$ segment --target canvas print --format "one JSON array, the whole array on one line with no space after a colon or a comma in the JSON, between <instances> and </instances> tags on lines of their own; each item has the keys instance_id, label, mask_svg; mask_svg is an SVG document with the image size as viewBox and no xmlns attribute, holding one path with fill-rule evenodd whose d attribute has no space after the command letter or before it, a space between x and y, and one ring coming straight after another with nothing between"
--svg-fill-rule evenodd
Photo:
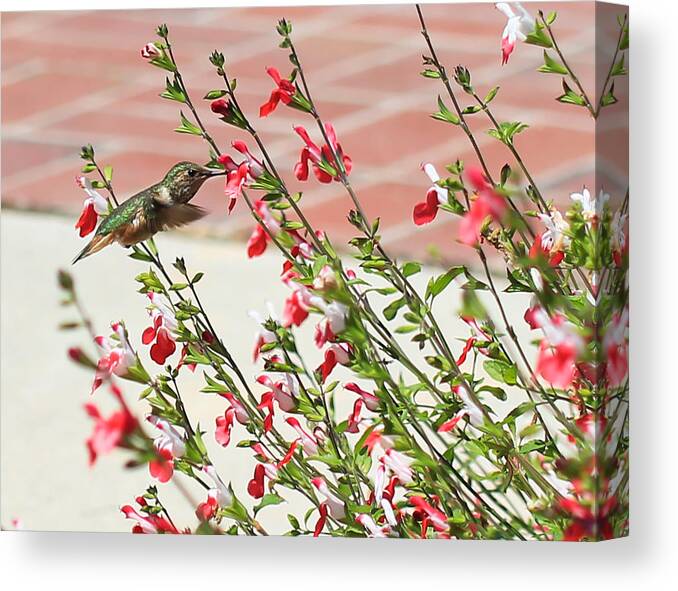
<instances>
[{"instance_id":1,"label":"canvas print","mask_svg":"<svg viewBox=\"0 0 678 591\"><path fill-rule=\"evenodd\" d=\"M591 2L538 2L8 13L2 15L2 383L1 513L3 530L33 530L465 540L602 541L627 535L629 487L628 292L628 14L624 6Z\"/></svg>"}]
</instances>

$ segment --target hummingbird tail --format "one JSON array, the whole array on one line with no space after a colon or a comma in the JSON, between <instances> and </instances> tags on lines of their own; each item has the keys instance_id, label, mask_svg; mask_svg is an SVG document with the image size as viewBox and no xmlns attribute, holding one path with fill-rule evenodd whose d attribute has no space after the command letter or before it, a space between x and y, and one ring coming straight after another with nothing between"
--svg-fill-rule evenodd
<instances>
[{"instance_id":1,"label":"hummingbird tail","mask_svg":"<svg viewBox=\"0 0 678 591\"><path fill-rule=\"evenodd\" d=\"M80 260L89 256L101 250L113 242L113 236L109 234L110 235L95 235L94 237L73 260L72 264L76 263Z\"/></svg>"}]
</instances>

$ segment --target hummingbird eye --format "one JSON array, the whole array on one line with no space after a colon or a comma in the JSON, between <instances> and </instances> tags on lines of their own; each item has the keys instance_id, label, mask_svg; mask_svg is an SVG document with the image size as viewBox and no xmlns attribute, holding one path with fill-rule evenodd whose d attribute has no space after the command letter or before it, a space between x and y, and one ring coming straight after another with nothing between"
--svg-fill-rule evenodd
<instances>
[{"instance_id":1,"label":"hummingbird eye","mask_svg":"<svg viewBox=\"0 0 678 591\"><path fill-rule=\"evenodd\" d=\"M197 170L192 168L189 168L187 172L187 173L189 177L193 177L196 176L197 172Z\"/></svg>"}]
</instances>

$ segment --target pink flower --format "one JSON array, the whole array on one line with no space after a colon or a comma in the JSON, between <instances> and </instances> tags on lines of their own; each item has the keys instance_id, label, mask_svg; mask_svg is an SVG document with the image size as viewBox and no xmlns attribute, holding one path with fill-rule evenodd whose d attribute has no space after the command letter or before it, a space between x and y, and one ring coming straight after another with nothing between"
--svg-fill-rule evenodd
<instances>
[{"instance_id":1,"label":"pink flower","mask_svg":"<svg viewBox=\"0 0 678 591\"><path fill-rule=\"evenodd\" d=\"M125 376L129 367L135 363L137 358L135 353L128 341L126 331L122 323L113 323L111 326L115 334L111 337L96 336L95 340L96 344L102 349L104 353L98 361L93 384L91 392L93 393L102 384L104 380L109 378L113 375L121 376Z\"/></svg>"},{"instance_id":2,"label":"pink flower","mask_svg":"<svg viewBox=\"0 0 678 591\"><path fill-rule=\"evenodd\" d=\"M133 533L146 534L179 534L179 532L166 518L159 515L153 514L144 515L129 505L125 505L120 508L126 518L137 522L133 528Z\"/></svg>"},{"instance_id":3,"label":"pink flower","mask_svg":"<svg viewBox=\"0 0 678 591\"><path fill-rule=\"evenodd\" d=\"M349 350L344 346L337 344L330 344L325 351L323 363L317 368L321 375L321 380L324 384L325 381L337 364L346 365L350 360Z\"/></svg>"},{"instance_id":4,"label":"pink flower","mask_svg":"<svg viewBox=\"0 0 678 591\"><path fill-rule=\"evenodd\" d=\"M525 41L529 33L534 29L535 25L534 19L527 10L525 10L519 2L512 3L518 11L518 14L514 13L510 3L501 2L494 6L508 18L507 23L502 34L501 46L502 56L502 65L506 64L515 47L517 40Z\"/></svg>"},{"instance_id":5,"label":"pink flower","mask_svg":"<svg viewBox=\"0 0 678 591\"><path fill-rule=\"evenodd\" d=\"M99 455L107 454L115 448L124 445L126 437L135 431L138 425L136 418L131 414L117 388L113 388L113 392L120 404L120 409L105 419L94 404L88 403L84 405L86 412L95 422L92 434L85 442L89 453L89 465L93 465Z\"/></svg>"},{"instance_id":6,"label":"pink flower","mask_svg":"<svg viewBox=\"0 0 678 591\"><path fill-rule=\"evenodd\" d=\"M264 253L271 238L262 225L262 223L257 223L247 243L247 254L250 259L261 255ZM271 234L275 235L279 232L280 228L278 221L274 218L264 200L257 200L254 205L256 211L265 226Z\"/></svg>"},{"instance_id":7,"label":"pink flower","mask_svg":"<svg viewBox=\"0 0 678 591\"><path fill-rule=\"evenodd\" d=\"M268 101L260 106L260 117L266 117L275 110L280 102L286 105L291 103L296 92L296 89L293 83L286 79L283 79L277 69L273 67L268 67L266 71L276 84L276 88L272 91Z\"/></svg>"},{"instance_id":8,"label":"pink flower","mask_svg":"<svg viewBox=\"0 0 678 591\"><path fill-rule=\"evenodd\" d=\"M349 391L353 392L359 395L365 404L368 410L374 412L378 410L381 403L379 398L375 395L366 391L361 388L355 383L351 382L344 384L344 388Z\"/></svg>"},{"instance_id":9,"label":"pink flower","mask_svg":"<svg viewBox=\"0 0 678 591\"><path fill-rule=\"evenodd\" d=\"M473 186L477 194L476 199L472 202L469 210L464 216L459 225L459 240L466 245L475 246L480 239L480 233L483 225L488 217L495 221L500 221L507 208L504 198L495 191L487 181L480 169L476 168L469 168L466 173L467 178Z\"/></svg>"},{"instance_id":10,"label":"pink flower","mask_svg":"<svg viewBox=\"0 0 678 591\"><path fill-rule=\"evenodd\" d=\"M535 313L536 322L543 331L545 338L541 341L535 371L555 387L565 389L571 385L574 379L576 360L584 345L582 339L575 331L573 326L568 324L562 316L558 315L551 318L541 309Z\"/></svg>"},{"instance_id":11,"label":"pink flower","mask_svg":"<svg viewBox=\"0 0 678 591\"><path fill-rule=\"evenodd\" d=\"M295 165L294 172L297 179L303 181L308 180L309 166L310 162L317 180L322 183L329 183L333 180L340 180L340 172L339 165L335 159L335 155L340 159L346 175L350 174L352 167L352 161L348 155L344 154L343 150L337 139L335 130L331 123L325 123L324 129L331 146L325 145L321 148L311 140L307 130L301 126L294 127L294 131L301 137L305 144L300 155L300 161Z\"/></svg>"},{"instance_id":12,"label":"pink flower","mask_svg":"<svg viewBox=\"0 0 678 591\"><path fill-rule=\"evenodd\" d=\"M411 496L409 499L411 505L415 507L419 511L427 516L434 529L439 532L445 532L449 531L449 526L447 522L447 516L429 503L422 496Z\"/></svg>"},{"instance_id":13,"label":"pink flower","mask_svg":"<svg viewBox=\"0 0 678 591\"><path fill-rule=\"evenodd\" d=\"M168 357L172 355L176 350L176 346L174 334L178 326L175 315L164 297L157 293L149 291L147 295L151 303L148 310L153 322L151 327L147 328L142 335L142 343L146 345L154 342L150 350L150 356L158 365L164 365Z\"/></svg>"},{"instance_id":14,"label":"pink flower","mask_svg":"<svg viewBox=\"0 0 678 591\"><path fill-rule=\"evenodd\" d=\"M308 456L318 455L318 444L317 439L302 428L298 420L294 417L288 417L286 421L298 434L304 451Z\"/></svg>"},{"instance_id":15,"label":"pink flower","mask_svg":"<svg viewBox=\"0 0 678 591\"><path fill-rule=\"evenodd\" d=\"M431 187L427 191L425 201L415 205L413 213L413 220L416 225L421 225L429 223L434 220L437 214L439 205L447 204L448 200L447 190L441 187L436 183L441 179L432 163L424 163L420 166L427 175L432 183Z\"/></svg>"},{"instance_id":16,"label":"pink flower","mask_svg":"<svg viewBox=\"0 0 678 591\"><path fill-rule=\"evenodd\" d=\"M162 54L161 50L155 43L151 42L143 46L140 52L142 57L149 60L154 59L161 56Z\"/></svg>"},{"instance_id":17,"label":"pink flower","mask_svg":"<svg viewBox=\"0 0 678 591\"><path fill-rule=\"evenodd\" d=\"M95 230L99 215L107 213L108 209L108 201L99 193L94 189L90 180L83 176L76 177L76 182L85 192L88 195L83 204L83 208L79 218L76 223L75 228L79 230L80 237L86 236Z\"/></svg>"}]
</instances>

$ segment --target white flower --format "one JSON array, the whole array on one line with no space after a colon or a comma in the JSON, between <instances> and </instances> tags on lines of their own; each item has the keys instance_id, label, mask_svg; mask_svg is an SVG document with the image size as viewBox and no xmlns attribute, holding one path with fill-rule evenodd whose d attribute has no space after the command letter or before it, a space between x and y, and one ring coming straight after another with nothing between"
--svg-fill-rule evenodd
<instances>
[{"instance_id":1,"label":"white flower","mask_svg":"<svg viewBox=\"0 0 678 591\"><path fill-rule=\"evenodd\" d=\"M546 231L541 236L541 240L542 248L550 253L561 252L570 245L570 238L564 234L569 228L568 224L564 219L559 211L555 210L550 215L544 214L538 214L539 218L546 227Z\"/></svg>"},{"instance_id":2,"label":"white flower","mask_svg":"<svg viewBox=\"0 0 678 591\"><path fill-rule=\"evenodd\" d=\"M428 176L432 183L431 187L429 188L428 192L435 191L437 195L438 202L442 205L448 202L448 191L436 183L441 179L435 167L432 163L422 163L421 168Z\"/></svg>"},{"instance_id":3,"label":"white flower","mask_svg":"<svg viewBox=\"0 0 678 591\"><path fill-rule=\"evenodd\" d=\"M162 434L154 439L154 444L157 449L168 449L173 457L180 457L184 455L185 451L185 446L184 441L179 433L169 422L154 415L148 415L146 418L148 422L155 426Z\"/></svg>"},{"instance_id":4,"label":"white flower","mask_svg":"<svg viewBox=\"0 0 678 591\"><path fill-rule=\"evenodd\" d=\"M229 490L217 473L213 465L203 465L203 470L210 478L214 483L215 487L209 490L207 494L211 493L221 507L229 507L232 503L232 496Z\"/></svg>"}]
</instances>

